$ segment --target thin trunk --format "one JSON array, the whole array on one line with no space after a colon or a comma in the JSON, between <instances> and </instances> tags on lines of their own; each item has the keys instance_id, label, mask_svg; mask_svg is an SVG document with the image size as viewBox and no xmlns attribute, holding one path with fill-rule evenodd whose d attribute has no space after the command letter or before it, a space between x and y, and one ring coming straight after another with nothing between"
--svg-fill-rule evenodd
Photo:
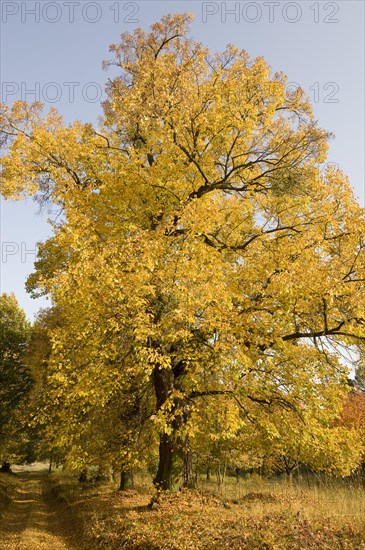
<instances>
[{"instance_id":1,"label":"thin trunk","mask_svg":"<svg viewBox=\"0 0 365 550\"><path fill-rule=\"evenodd\" d=\"M183 487L192 489L196 487L195 478L193 472L193 466L192 455L189 436L187 434L185 437L180 439L182 459L183 469ZM188 418L185 410L182 416L184 424L187 424Z\"/></svg>"},{"instance_id":2,"label":"thin trunk","mask_svg":"<svg viewBox=\"0 0 365 550\"><path fill-rule=\"evenodd\" d=\"M221 469L219 464L217 471L217 481L218 487L220 487L222 483L221 474Z\"/></svg>"},{"instance_id":3,"label":"thin trunk","mask_svg":"<svg viewBox=\"0 0 365 550\"><path fill-rule=\"evenodd\" d=\"M190 489L195 488L195 479L193 474L192 455L191 450L186 448L183 452L183 487L190 488Z\"/></svg>"},{"instance_id":4,"label":"thin trunk","mask_svg":"<svg viewBox=\"0 0 365 550\"><path fill-rule=\"evenodd\" d=\"M85 469L84 468L81 472L78 480L82 483L87 482L87 470Z\"/></svg>"},{"instance_id":5,"label":"thin trunk","mask_svg":"<svg viewBox=\"0 0 365 550\"><path fill-rule=\"evenodd\" d=\"M50 459L48 471L48 474L51 474L52 472L52 456Z\"/></svg>"},{"instance_id":6,"label":"thin trunk","mask_svg":"<svg viewBox=\"0 0 365 550\"><path fill-rule=\"evenodd\" d=\"M217 478L218 486L221 487L224 481L226 473L226 463L224 463L222 467L221 464L219 464L217 472Z\"/></svg>"},{"instance_id":7,"label":"thin trunk","mask_svg":"<svg viewBox=\"0 0 365 550\"><path fill-rule=\"evenodd\" d=\"M130 472L130 487L134 489L135 485L135 482L134 473L132 469Z\"/></svg>"}]
</instances>

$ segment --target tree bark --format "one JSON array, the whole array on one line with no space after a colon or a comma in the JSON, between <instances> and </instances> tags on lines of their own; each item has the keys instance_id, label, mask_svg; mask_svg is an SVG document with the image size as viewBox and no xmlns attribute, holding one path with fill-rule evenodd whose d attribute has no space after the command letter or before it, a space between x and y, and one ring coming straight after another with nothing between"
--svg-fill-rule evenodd
<instances>
[{"instance_id":1,"label":"tree bark","mask_svg":"<svg viewBox=\"0 0 365 550\"><path fill-rule=\"evenodd\" d=\"M192 454L190 449L184 449L183 452L183 487L193 489L191 488L195 488L195 478L193 474Z\"/></svg>"},{"instance_id":2,"label":"tree bark","mask_svg":"<svg viewBox=\"0 0 365 550\"><path fill-rule=\"evenodd\" d=\"M160 434L159 451L159 460L157 473L153 481L156 488L160 490L168 490L172 488L173 482L173 462L176 444L174 433L170 434L164 433ZM156 405L157 411L159 411L168 398L169 395L173 388L173 373L166 369L160 369L157 365L153 372L153 379L156 398Z\"/></svg>"},{"instance_id":3,"label":"tree bark","mask_svg":"<svg viewBox=\"0 0 365 550\"><path fill-rule=\"evenodd\" d=\"M134 472L132 469L130 472L130 486L133 490L135 487L135 481Z\"/></svg>"},{"instance_id":4,"label":"tree bark","mask_svg":"<svg viewBox=\"0 0 365 550\"><path fill-rule=\"evenodd\" d=\"M187 422L187 412L181 413L184 409L184 403L182 399L173 401L171 412L171 423L169 427L171 431L169 434L165 433L160 434L158 470L154 479L154 484L158 490L167 490L172 488L173 484L173 469L174 459L177 454L181 452L180 438L178 434L182 424ZM186 367L184 360L180 360L174 363L172 369L161 368L157 364L153 371L153 378L156 400L156 407L158 413L163 406L169 398L174 389L180 389L180 379L183 375ZM192 472L188 471L188 464L187 469L190 484L193 479Z\"/></svg>"},{"instance_id":5,"label":"tree bark","mask_svg":"<svg viewBox=\"0 0 365 550\"><path fill-rule=\"evenodd\" d=\"M173 470L174 444L173 437L165 433L160 435L159 452L159 461L157 473L153 481L156 488L160 490L168 490L172 488L173 482Z\"/></svg>"},{"instance_id":6,"label":"tree bark","mask_svg":"<svg viewBox=\"0 0 365 550\"><path fill-rule=\"evenodd\" d=\"M119 490L122 491L126 490L127 489L128 481L128 475L126 471L125 470L121 470L120 477L120 481Z\"/></svg>"}]
</instances>

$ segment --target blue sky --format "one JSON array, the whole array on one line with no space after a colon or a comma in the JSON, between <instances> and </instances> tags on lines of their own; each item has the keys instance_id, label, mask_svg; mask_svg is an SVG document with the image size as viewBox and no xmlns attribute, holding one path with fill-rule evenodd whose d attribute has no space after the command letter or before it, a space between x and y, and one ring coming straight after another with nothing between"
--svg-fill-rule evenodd
<instances>
[{"instance_id":1,"label":"blue sky","mask_svg":"<svg viewBox=\"0 0 365 550\"><path fill-rule=\"evenodd\" d=\"M296 2L276 1L211 2L191 1L89 1L85 0L29 1L11 1L1 0L1 101L10 104L13 100L41 101L57 108L67 123L76 120L96 122L101 112L99 102L108 74L101 69L101 62L109 57L108 50L109 44L117 42L121 33L139 26L146 28L166 13L191 12L196 17L192 27L193 36L214 50L222 50L229 42L245 49L253 56L263 55L274 70L286 72L290 82L301 84L312 101L316 116L321 126L333 132L337 138L331 143L329 160L338 164L349 176L356 195L363 206L365 201L364 176L364 1L348 0L335 2L304 0ZM44 240L51 234L46 212L41 214L37 205L29 199L19 203L1 203L1 292L14 292L30 319L47 302L32 299L26 294L24 286L27 275L32 272L37 242Z\"/></svg>"}]
</instances>

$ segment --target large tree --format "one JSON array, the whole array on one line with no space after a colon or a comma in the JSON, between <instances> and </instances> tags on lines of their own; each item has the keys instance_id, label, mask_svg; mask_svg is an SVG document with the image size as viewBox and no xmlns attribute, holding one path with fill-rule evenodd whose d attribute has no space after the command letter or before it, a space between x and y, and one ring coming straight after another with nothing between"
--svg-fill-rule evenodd
<instances>
[{"instance_id":1,"label":"large tree","mask_svg":"<svg viewBox=\"0 0 365 550\"><path fill-rule=\"evenodd\" d=\"M299 422L305 423L302 408L337 416L346 386L347 370L339 361L338 346L354 347L364 339L364 216L342 171L324 167L329 134L318 127L302 89L287 92L285 75L272 72L263 58L251 60L247 53L229 45L223 53L215 54L189 38L189 15L166 16L147 33L140 29L122 35L121 42L111 46L118 75L109 81L103 116L98 128L78 122L67 127L54 110L43 118L41 106L18 103L2 110L1 127L6 145L2 161L3 195L12 198L32 193L61 207L63 215L54 226L54 236L41 247L37 271L29 283L34 292L48 293L65 314L66 324L53 330L53 352L50 360L49 397L59 407L66 431L79 428L81 416L130 395L147 403L142 422L149 422L159 436L159 462L154 484L163 489L171 487L174 459L180 455L186 484L191 482L190 450L208 401L213 416L220 413L220 401L228 410L229 433L240 432L246 423L255 423L271 437L273 429L269 414L284 410L295 411Z\"/></svg>"}]
</instances>

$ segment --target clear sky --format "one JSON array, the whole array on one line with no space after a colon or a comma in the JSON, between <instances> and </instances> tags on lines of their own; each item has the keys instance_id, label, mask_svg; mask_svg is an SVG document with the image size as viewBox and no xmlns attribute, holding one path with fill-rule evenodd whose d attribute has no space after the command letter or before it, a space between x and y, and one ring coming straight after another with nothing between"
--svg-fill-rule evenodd
<instances>
[{"instance_id":1,"label":"clear sky","mask_svg":"<svg viewBox=\"0 0 365 550\"><path fill-rule=\"evenodd\" d=\"M331 144L329 160L338 164L349 176L356 195L363 206L365 201L364 174L364 0L311 1L266 1L220 2L139 0L135 1L103 0L11 1L1 0L1 101L8 104L15 100L42 101L48 106L55 106L68 122L76 120L96 122L101 112L99 104L108 74L101 70L101 62L109 57L108 46L119 39L121 33L139 26L145 28L166 13L191 12L195 17L192 29L194 37L218 52L230 42L247 51L254 57L262 54L274 70L286 72L290 82L300 84L311 99L320 125L334 133L336 138ZM27 275L32 272L37 242L45 240L51 233L46 213L41 214L36 204L28 200L20 203L1 203L1 292L14 292L30 319L40 307L48 304L43 300L33 300L26 294L24 286Z\"/></svg>"}]
</instances>

